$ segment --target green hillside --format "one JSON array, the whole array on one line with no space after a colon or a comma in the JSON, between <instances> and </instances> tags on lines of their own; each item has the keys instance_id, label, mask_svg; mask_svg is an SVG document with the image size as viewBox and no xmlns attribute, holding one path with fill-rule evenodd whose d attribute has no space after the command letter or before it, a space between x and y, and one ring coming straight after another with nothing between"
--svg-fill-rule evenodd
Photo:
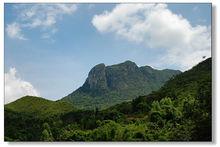
<instances>
[{"instance_id":1,"label":"green hillside","mask_svg":"<svg viewBox=\"0 0 220 147\"><path fill-rule=\"evenodd\" d=\"M155 91L145 96L139 96L131 101L118 104L103 110L97 108L94 110L75 110L51 117L43 117L43 119L36 117L35 113L25 113L25 109L22 110L23 101L17 108L18 103L10 109L5 109L5 140L8 141L212 141L212 66L212 59L210 58L195 66L191 69L172 78L168 81L157 91ZM25 100L25 105L27 106L32 103ZM42 108L42 104L40 101L38 108ZM99 87L101 88L105 88L102 83ZM57 107L52 107L56 111L55 109L60 109ZM11 106L12 103L6 106Z\"/></svg>"},{"instance_id":2,"label":"green hillside","mask_svg":"<svg viewBox=\"0 0 220 147\"><path fill-rule=\"evenodd\" d=\"M68 124L78 124L73 126L75 126L77 131L67 130L62 135L64 140L83 140L87 141L91 140L106 141L178 141L212 141L212 110L211 112L212 104L212 66L211 57L195 66L190 70L178 75L167 82L161 89L146 96L140 96L130 102L124 102L101 111L92 111L86 112L82 111L78 112L71 112L66 114L62 117L62 121ZM79 117L83 115L83 119Z\"/></svg>"},{"instance_id":3,"label":"green hillside","mask_svg":"<svg viewBox=\"0 0 220 147\"><path fill-rule=\"evenodd\" d=\"M146 96L141 96L135 99L131 102L119 104L109 108L107 111L111 111L120 113L125 114L128 119L136 120L137 116L140 118L147 118L147 121L151 122L155 125L156 124L158 130L153 132L153 134L158 133L157 131L162 132L161 137L167 137L168 140L176 140L181 141L181 140L204 141L212 141L212 59L210 58L202 62L197 65L190 70L176 76L167 82L161 89Z\"/></svg>"},{"instance_id":4,"label":"green hillside","mask_svg":"<svg viewBox=\"0 0 220 147\"><path fill-rule=\"evenodd\" d=\"M32 115L40 117L47 117L49 116L56 115L68 112L74 110L74 108L72 104L66 102L60 101L52 101L39 97L29 96L25 96L11 103L5 105L5 109L14 112L21 113L29 115Z\"/></svg>"}]
</instances>

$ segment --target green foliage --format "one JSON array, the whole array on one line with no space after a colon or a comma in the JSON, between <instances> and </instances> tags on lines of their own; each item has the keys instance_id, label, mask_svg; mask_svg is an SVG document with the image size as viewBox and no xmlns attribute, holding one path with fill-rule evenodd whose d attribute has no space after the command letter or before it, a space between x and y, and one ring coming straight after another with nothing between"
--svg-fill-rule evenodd
<instances>
[{"instance_id":1,"label":"green foliage","mask_svg":"<svg viewBox=\"0 0 220 147\"><path fill-rule=\"evenodd\" d=\"M178 75L166 83L161 89L146 96L141 96L131 101L121 103L103 110L97 107L93 110L78 110L59 108L57 103L59 103L59 106L66 106L58 102L49 102L41 99L35 98L28 100L33 100L33 103L23 98L19 101L6 105L5 110L5 141L90 141L212 141L212 114L211 107L212 102L211 79L211 59L207 59L190 70Z\"/></svg>"},{"instance_id":2,"label":"green foliage","mask_svg":"<svg viewBox=\"0 0 220 147\"><path fill-rule=\"evenodd\" d=\"M51 132L46 129L44 129L42 133L41 140L44 141L53 141L53 137L51 133Z\"/></svg>"},{"instance_id":3,"label":"green foliage","mask_svg":"<svg viewBox=\"0 0 220 147\"><path fill-rule=\"evenodd\" d=\"M35 141L40 140L41 128L41 120L38 119L31 115L24 114L11 111L12 110L5 109L5 113L4 117L5 121L4 120L5 138L6 136L5 140L10 138L10 141L31 141Z\"/></svg>"},{"instance_id":4,"label":"green foliage","mask_svg":"<svg viewBox=\"0 0 220 147\"><path fill-rule=\"evenodd\" d=\"M28 115L34 115L38 117L49 117L54 115L58 115L69 112L74 110L74 108L72 104L66 102L60 101L52 101L44 99L39 97L29 96L25 96L9 104L5 105L5 109L7 109L16 112L24 113Z\"/></svg>"}]
</instances>

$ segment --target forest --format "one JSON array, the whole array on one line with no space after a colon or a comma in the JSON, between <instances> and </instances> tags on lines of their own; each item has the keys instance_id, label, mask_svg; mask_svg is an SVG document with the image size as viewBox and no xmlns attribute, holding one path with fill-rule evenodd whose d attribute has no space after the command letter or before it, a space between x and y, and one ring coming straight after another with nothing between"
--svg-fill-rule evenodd
<instances>
[{"instance_id":1,"label":"forest","mask_svg":"<svg viewBox=\"0 0 220 147\"><path fill-rule=\"evenodd\" d=\"M209 58L190 69L173 77L169 80L157 91L153 91L147 95L141 95L130 101L123 102L104 109L96 108L88 110L75 108L73 104L59 100L60 101L51 101L41 98L29 96L24 97L12 103L5 105L5 124L5 141L212 141L212 59Z\"/></svg>"}]
</instances>

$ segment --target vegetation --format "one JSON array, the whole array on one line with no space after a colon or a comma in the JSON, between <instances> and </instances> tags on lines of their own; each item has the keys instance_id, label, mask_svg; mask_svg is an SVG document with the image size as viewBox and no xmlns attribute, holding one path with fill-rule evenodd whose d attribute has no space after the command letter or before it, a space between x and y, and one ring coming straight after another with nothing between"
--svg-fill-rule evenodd
<instances>
[{"instance_id":1,"label":"vegetation","mask_svg":"<svg viewBox=\"0 0 220 147\"><path fill-rule=\"evenodd\" d=\"M36 117L48 117L54 115L58 115L60 114L69 112L74 110L74 108L72 104L67 102L59 101L54 102L54 101L47 100L43 98L31 96L27 96L20 98L20 99L9 104L6 104L5 107L6 110L10 110L16 112L22 113L30 115L30 114L35 116Z\"/></svg>"},{"instance_id":2,"label":"vegetation","mask_svg":"<svg viewBox=\"0 0 220 147\"><path fill-rule=\"evenodd\" d=\"M190 70L176 76L170 80L161 88L157 91L145 96L140 96L131 101L118 104L103 110L96 108L93 110L81 110L61 111L64 113L55 113L49 117L36 117L32 112L28 113L28 111L20 111L20 108L16 106L22 104L18 101L7 105L5 112L5 140L8 141L87 141L212 141L211 120L212 113L211 109L212 99L211 82L212 84L211 63L211 57L194 67Z\"/></svg>"},{"instance_id":3,"label":"vegetation","mask_svg":"<svg viewBox=\"0 0 220 147\"><path fill-rule=\"evenodd\" d=\"M146 95L154 91L159 89L164 83L175 75L182 73L177 70L171 70L167 69L163 70L158 70L154 69L149 66L138 67L135 63L130 61L125 62L120 64L110 66L106 66L103 64L99 64L92 68L85 83L78 89L61 100L73 103L78 109L88 109L92 110L97 107L100 109L105 109L116 104L121 103L125 101L129 101L135 98L140 95Z\"/></svg>"}]
</instances>

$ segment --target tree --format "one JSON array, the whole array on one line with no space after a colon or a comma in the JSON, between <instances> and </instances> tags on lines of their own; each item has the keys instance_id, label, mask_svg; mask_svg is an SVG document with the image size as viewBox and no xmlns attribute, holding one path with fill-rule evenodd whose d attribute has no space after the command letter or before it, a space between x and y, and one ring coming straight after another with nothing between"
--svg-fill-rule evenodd
<instances>
[{"instance_id":1,"label":"tree","mask_svg":"<svg viewBox=\"0 0 220 147\"><path fill-rule=\"evenodd\" d=\"M48 123L44 123L43 125L43 129L41 137L42 142L43 141L53 141L54 139L52 133L50 129L50 127Z\"/></svg>"}]
</instances>

